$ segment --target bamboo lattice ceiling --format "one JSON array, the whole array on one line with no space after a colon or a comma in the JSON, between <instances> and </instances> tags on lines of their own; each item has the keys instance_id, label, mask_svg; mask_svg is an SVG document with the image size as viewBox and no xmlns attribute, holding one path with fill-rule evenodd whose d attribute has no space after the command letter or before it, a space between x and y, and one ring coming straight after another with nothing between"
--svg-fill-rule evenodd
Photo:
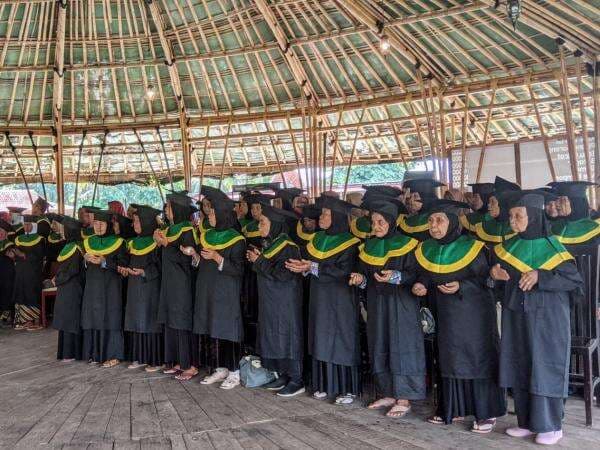
<instances>
[{"instance_id":1,"label":"bamboo lattice ceiling","mask_svg":"<svg viewBox=\"0 0 600 450\"><path fill-rule=\"evenodd\" d=\"M62 27L60 2L54 0L0 1L0 130L9 131L26 174L33 176L38 170L27 132L33 131L45 179L54 178L53 126L63 144L65 176L72 179L80 163L82 175L91 176L96 170L104 130L110 130L101 168L103 178L128 178L151 170L131 129L139 129L154 170L164 174L166 163L155 127L159 126L170 168L180 173L184 164L181 143L182 133L192 147L192 172L197 173L205 162L206 172L219 173L224 160L227 172L266 171L304 164L304 139L308 139L311 115L333 144L326 150L328 162L345 163L356 148L356 163L390 160L409 160L454 148L545 136L561 136L567 132L565 117L572 117L573 133L594 129L593 79L586 71L600 54L600 2L596 0L525 0L516 31L507 17L504 3L494 9L495 1L389 0L91 0L67 0ZM16 162L5 139L0 141L0 180L19 179ZM392 49L385 55L379 47L382 33L388 38ZM88 130L79 164L78 150L83 130ZM146 94L150 86L157 92L153 99Z\"/></svg>"}]
</instances>

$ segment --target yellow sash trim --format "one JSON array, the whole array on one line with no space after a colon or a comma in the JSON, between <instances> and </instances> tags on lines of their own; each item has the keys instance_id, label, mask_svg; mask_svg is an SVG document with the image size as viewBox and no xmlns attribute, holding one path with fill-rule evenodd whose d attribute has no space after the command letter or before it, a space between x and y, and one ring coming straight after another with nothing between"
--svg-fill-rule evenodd
<instances>
[{"instance_id":1,"label":"yellow sash trim","mask_svg":"<svg viewBox=\"0 0 600 450\"><path fill-rule=\"evenodd\" d=\"M260 237L261 235L259 230L255 231L251 231L251 232L244 231L244 234L246 238L251 238Z\"/></svg>"},{"instance_id":2,"label":"yellow sash trim","mask_svg":"<svg viewBox=\"0 0 600 450\"><path fill-rule=\"evenodd\" d=\"M166 236L169 243L176 241L180 237L183 232L192 231L194 231L194 228L191 226L184 226L186 227L182 227L177 234L169 237L170 236ZM196 236L194 236L195 241L196 240Z\"/></svg>"},{"instance_id":3,"label":"yellow sash trim","mask_svg":"<svg viewBox=\"0 0 600 450\"><path fill-rule=\"evenodd\" d=\"M227 242L222 244L212 245L207 242L205 238L205 233L200 234L200 242L201 246L205 249L214 250L219 250L227 248L239 241L245 240L244 236L239 235L233 238Z\"/></svg>"},{"instance_id":4,"label":"yellow sash trim","mask_svg":"<svg viewBox=\"0 0 600 450\"><path fill-rule=\"evenodd\" d=\"M462 269L470 264L474 260L485 245L485 243L481 241L474 241L474 242L470 250L458 261L452 264L444 265L433 263L425 257L422 251L422 243L420 243L415 252L415 257L420 265L427 270L434 273L443 274L455 272Z\"/></svg>"},{"instance_id":5,"label":"yellow sash trim","mask_svg":"<svg viewBox=\"0 0 600 450\"><path fill-rule=\"evenodd\" d=\"M459 221L463 228L471 232L476 233L476 225L472 225L469 221L466 215L460 215L459 217Z\"/></svg>"},{"instance_id":6,"label":"yellow sash trim","mask_svg":"<svg viewBox=\"0 0 600 450\"><path fill-rule=\"evenodd\" d=\"M295 243L287 239L281 242L280 242L278 246L272 250L268 252L263 252L262 255L265 259L270 259L275 256L279 253L286 247L289 245L297 247Z\"/></svg>"},{"instance_id":7,"label":"yellow sash trim","mask_svg":"<svg viewBox=\"0 0 600 450\"><path fill-rule=\"evenodd\" d=\"M352 234L357 237L361 239L365 239L369 237L370 237L370 233L367 233L359 230L356 225L358 218L354 218L351 222L350 225L350 229Z\"/></svg>"},{"instance_id":8,"label":"yellow sash trim","mask_svg":"<svg viewBox=\"0 0 600 450\"><path fill-rule=\"evenodd\" d=\"M85 252L95 256L103 256L111 254L115 251L122 245L124 241L122 238L118 238L113 245L107 248L102 250L98 250L92 249L89 245L89 238L87 238L83 241L84 245Z\"/></svg>"},{"instance_id":9,"label":"yellow sash trim","mask_svg":"<svg viewBox=\"0 0 600 450\"><path fill-rule=\"evenodd\" d=\"M429 223L421 224L423 225L413 226L409 226L405 221L405 216L406 215L402 214L398 217L397 221L397 225L404 231L408 233L414 233L423 232L429 230Z\"/></svg>"},{"instance_id":10,"label":"yellow sash trim","mask_svg":"<svg viewBox=\"0 0 600 450\"><path fill-rule=\"evenodd\" d=\"M55 239L51 238L51 236L48 237L48 242L52 244L58 243L63 241L63 239Z\"/></svg>"},{"instance_id":11,"label":"yellow sash trim","mask_svg":"<svg viewBox=\"0 0 600 450\"><path fill-rule=\"evenodd\" d=\"M503 236L496 236L487 234L483 228L482 222L480 222L475 225L475 232L479 238L484 240L488 242L497 243L501 243L505 240L507 240L516 235L518 233L513 233Z\"/></svg>"},{"instance_id":12,"label":"yellow sash trim","mask_svg":"<svg viewBox=\"0 0 600 450\"><path fill-rule=\"evenodd\" d=\"M364 244L361 244L359 248L359 258L364 262L370 265L375 266L384 266L389 258L398 257L402 256L408 253L414 249L419 243L419 241L415 239L411 239L408 243L401 248L389 251L386 256L380 257L370 255L364 252Z\"/></svg>"},{"instance_id":13,"label":"yellow sash trim","mask_svg":"<svg viewBox=\"0 0 600 450\"><path fill-rule=\"evenodd\" d=\"M343 251L360 242L358 238L354 237L344 242L338 246L328 251L321 251L315 248L312 242L314 235L313 236L307 245L306 249L310 255L318 259L326 259L339 253Z\"/></svg>"},{"instance_id":14,"label":"yellow sash trim","mask_svg":"<svg viewBox=\"0 0 600 450\"><path fill-rule=\"evenodd\" d=\"M61 257L60 253L57 257L57 262L62 262L70 258L76 251L80 251L81 253L81 250L78 245L75 245L71 250L70 252L65 255L62 255Z\"/></svg>"},{"instance_id":15,"label":"yellow sash trim","mask_svg":"<svg viewBox=\"0 0 600 450\"><path fill-rule=\"evenodd\" d=\"M37 245L43 238L42 236L38 236L35 240L27 242L25 242L20 240L21 235L18 235L15 240L15 244L20 247L31 247Z\"/></svg>"},{"instance_id":16,"label":"yellow sash trim","mask_svg":"<svg viewBox=\"0 0 600 450\"><path fill-rule=\"evenodd\" d=\"M535 270L527 264L517 258L504 249L501 243L493 247L496 254L501 260L505 261L518 270L523 273ZM563 262L574 259L572 255L567 250L556 254L549 259L542 265L538 268L544 270L551 270L553 269Z\"/></svg>"},{"instance_id":17,"label":"yellow sash trim","mask_svg":"<svg viewBox=\"0 0 600 450\"><path fill-rule=\"evenodd\" d=\"M154 242L150 245L143 249L137 249L133 248L133 241L128 242L128 249L130 254L133 255L138 256L142 256L148 254L154 250L157 246L156 242Z\"/></svg>"},{"instance_id":18,"label":"yellow sash trim","mask_svg":"<svg viewBox=\"0 0 600 450\"><path fill-rule=\"evenodd\" d=\"M297 234L299 238L303 239L305 241L310 241L314 235L314 233L307 233L303 231L303 227L301 221L298 221L296 227L296 234Z\"/></svg>"},{"instance_id":19,"label":"yellow sash trim","mask_svg":"<svg viewBox=\"0 0 600 450\"><path fill-rule=\"evenodd\" d=\"M581 236L575 237L563 237L559 235L556 235L557 240L563 244L578 244L583 243L587 241L600 234L600 227L598 227ZM596 219L595 222L600 224L600 219Z\"/></svg>"}]
</instances>

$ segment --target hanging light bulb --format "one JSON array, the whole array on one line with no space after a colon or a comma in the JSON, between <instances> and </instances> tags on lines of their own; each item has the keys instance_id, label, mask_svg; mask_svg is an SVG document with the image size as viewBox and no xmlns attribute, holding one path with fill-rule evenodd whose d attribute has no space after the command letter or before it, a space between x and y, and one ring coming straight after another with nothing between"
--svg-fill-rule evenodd
<instances>
[{"instance_id":1,"label":"hanging light bulb","mask_svg":"<svg viewBox=\"0 0 600 450\"><path fill-rule=\"evenodd\" d=\"M521 0L507 0L507 15L513 25L513 28L516 30L517 21L521 13L522 6L521 4Z\"/></svg>"},{"instance_id":2,"label":"hanging light bulb","mask_svg":"<svg viewBox=\"0 0 600 450\"><path fill-rule=\"evenodd\" d=\"M387 35L383 34L380 39L380 49L382 53L384 55L389 53L391 49L391 44L389 39Z\"/></svg>"},{"instance_id":3,"label":"hanging light bulb","mask_svg":"<svg viewBox=\"0 0 600 450\"><path fill-rule=\"evenodd\" d=\"M147 85L145 96L148 101L153 101L156 96L156 92L154 87L152 84L148 84L148 87Z\"/></svg>"}]
</instances>

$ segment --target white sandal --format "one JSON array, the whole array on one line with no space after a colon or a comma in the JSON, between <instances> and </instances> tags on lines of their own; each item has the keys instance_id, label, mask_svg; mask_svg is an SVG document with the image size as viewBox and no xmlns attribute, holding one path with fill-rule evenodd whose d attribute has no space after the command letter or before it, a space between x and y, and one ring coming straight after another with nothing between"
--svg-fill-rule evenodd
<instances>
[{"instance_id":1,"label":"white sandal","mask_svg":"<svg viewBox=\"0 0 600 450\"><path fill-rule=\"evenodd\" d=\"M228 369L224 368L217 368L211 375L207 375L200 383L206 385L208 385L223 381L224 380L228 377L229 373Z\"/></svg>"},{"instance_id":2,"label":"white sandal","mask_svg":"<svg viewBox=\"0 0 600 450\"><path fill-rule=\"evenodd\" d=\"M318 400L323 400L327 398L327 394L326 392L316 391L313 394L313 398L317 399Z\"/></svg>"},{"instance_id":3,"label":"white sandal","mask_svg":"<svg viewBox=\"0 0 600 450\"><path fill-rule=\"evenodd\" d=\"M220 386L221 389L225 389L227 390L232 389L240 385L240 377L239 370L237 371L229 372L228 376L223 382Z\"/></svg>"},{"instance_id":4,"label":"white sandal","mask_svg":"<svg viewBox=\"0 0 600 450\"><path fill-rule=\"evenodd\" d=\"M347 393L347 394L336 397L335 404L340 405L348 405L353 403L356 396L353 394Z\"/></svg>"}]
</instances>

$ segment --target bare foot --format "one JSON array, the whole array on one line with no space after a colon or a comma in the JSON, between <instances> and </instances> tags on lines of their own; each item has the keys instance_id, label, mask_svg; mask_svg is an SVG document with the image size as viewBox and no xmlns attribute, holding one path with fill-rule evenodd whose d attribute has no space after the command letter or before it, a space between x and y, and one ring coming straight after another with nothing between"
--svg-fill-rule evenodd
<instances>
[{"instance_id":1,"label":"bare foot","mask_svg":"<svg viewBox=\"0 0 600 450\"><path fill-rule=\"evenodd\" d=\"M391 406L396 404L396 400L393 398L382 398L368 405L368 409L374 409L372 410L380 409Z\"/></svg>"},{"instance_id":2,"label":"bare foot","mask_svg":"<svg viewBox=\"0 0 600 450\"><path fill-rule=\"evenodd\" d=\"M387 417L399 418L405 416L409 412L411 408L409 400L400 399L395 404L386 414Z\"/></svg>"},{"instance_id":3,"label":"bare foot","mask_svg":"<svg viewBox=\"0 0 600 450\"><path fill-rule=\"evenodd\" d=\"M174 377L178 380L181 381L188 381L198 374L198 370L194 367L189 367L191 368L184 371L180 374Z\"/></svg>"}]
</instances>

